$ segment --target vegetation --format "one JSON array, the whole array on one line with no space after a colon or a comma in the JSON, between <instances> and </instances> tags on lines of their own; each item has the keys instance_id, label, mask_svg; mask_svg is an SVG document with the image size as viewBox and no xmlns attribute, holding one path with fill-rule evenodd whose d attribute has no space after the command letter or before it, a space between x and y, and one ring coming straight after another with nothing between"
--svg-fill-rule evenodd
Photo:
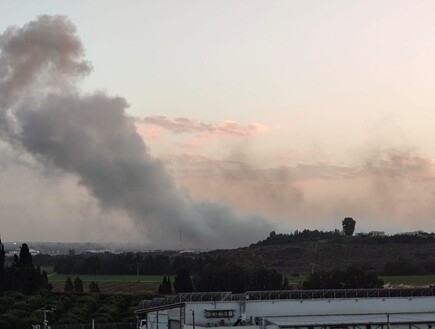
<instances>
[{"instance_id":1,"label":"vegetation","mask_svg":"<svg viewBox=\"0 0 435 329\"><path fill-rule=\"evenodd\" d=\"M386 284L394 286L433 286L435 282L435 275L407 275L405 276L381 276L381 278L384 282Z\"/></svg>"},{"instance_id":2,"label":"vegetation","mask_svg":"<svg viewBox=\"0 0 435 329\"><path fill-rule=\"evenodd\" d=\"M181 268L178 272L175 278L174 283L175 293L193 292L194 290L192 282L189 271L185 268Z\"/></svg>"},{"instance_id":3,"label":"vegetation","mask_svg":"<svg viewBox=\"0 0 435 329\"><path fill-rule=\"evenodd\" d=\"M126 275L120 274L113 275L95 274L89 274L81 275L80 273L80 278L85 282L97 281L98 282L138 282L136 281L145 282L161 282L163 278L163 275L138 275L140 276L127 274ZM51 282L60 282L58 281L64 282L67 278L78 274L74 273L68 274L60 274L54 273L48 277Z\"/></svg>"},{"instance_id":4,"label":"vegetation","mask_svg":"<svg viewBox=\"0 0 435 329\"><path fill-rule=\"evenodd\" d=\"M154 296L138 295L118 295L71 293L65 293L41 292L31 295L25 295L18 292L6 291L3 297L0 297L0 328L8 328L13 329L30 328L32 324L42 324L42 313L37 311L43 308L54 311L47 315L49 323L53 325L89 323L91 319L95 319L96 323L119 322L135 322L134 309L141 300L151 298Z\"/></svg>"},{"instance_id":5,"label":"vegetation","mask_svg":"<svg viewBox=\"0 0 435 329\"><path fill-rule=\"evenodd\" d=\"M171 277L165 275L163 279L162 283L159 287L159 291L158 289L159 294L171 294L172 292Z\"/></svg>"},{"instance_id":6,"label":"vegetation","mask_svg":"<svg viewBox=\"0 0 435 329\"><path fill-rule=\"evenodd\" d=\"M95 255L96 254L87 254L54 256L51 260L45 259L44 265L48 265L53 264L54 271L60 274L122 274L136 275L139 268L140 273L146 275L158 275L166 273L173 272L175 264L171 263L171 259L169 256L156 254L148 255L141 253L134 253L131 252L123 254L115 254L107 253Z\"/></svg>"},{"instance_id":7,"label":"vegetation","mask_svg":"<svg viewBox=\"0 0 435 329\"><path fill-rule=\"evenodd\" d=\"M74 286L72 281L70 277L68 277L65 283L65 289L64 287L65 292L70 292L74 291Z\"/></svg>"},{"instance_id":8,"label":"vegetation","mask_svg":"<svg viewBox=\"0 0 435 329\"><path fill-rule=\"evenodd\" d=\"M92 281L89 285L89 292L92 293L100 293L100 289L98 283L94 281Z\"/></svg>"},{"instance_id":9,"label":"vegetation","mask_svg":"<svg viewBox=\"0 0 435 329\"><path fill-rule=\"evenodd\" d=\"M306 281L302 284L304 289L364 289L383 288L383 280L379 278L376 273L365 271L363 269L355 267L350 267L345 270L341 270L337 269L328 271L316 272L310 275Z\"/></svg>"},{"instance_id":10,"label":"vegetation","mask_svg":"<svg viewBox=\"0 0 435 329\"><path fill-rule=\"evenodd\" d=\"M288 280L275 270L271 269L267 269L263 267L259 267L249 271L247 268L233 264L226 264L218 260L217 261L208 263L198 272L194 278L194 282L195 286L198 291L231 291L235 293L242 293L251 290L274 290L289 289Z\"/></svg>"},{"instance_id":11,"label":"vegetation","mask_svg":"<svg viewBox=\"0 0 435 329\"><path fill-rule=\"evenodd\" d=\"M1 282L0 295L3 295L5 291L11 290L20 292L26 294L32 294L39 290L44 289L50 290L52 288L48 281L47 273L45 271L41 271L40 267L34 268L31 254L27 244L22 244L19 256L15 255L14 256L11 266L7 267L5 265L5 252L0 240L1 249L0 250L0 276Z\"/></svg>"},{"instance_id":12,"label":"vegetation","mask_svg":"<svg viewBox=\"0 0 435 329\"><path fill-rule=\"evenodd\" d=\"M308 230L306 229L302 231L295 230L294 233L284 234L278 234L274 231L271 232L269 236L264 240L260 241L253 245L259 246L276 245L285 244L303 241L312 241L327 240L332 239L338 241L343 240L343 237L339 230L330 231Z\"/></svg>"},{"instance_id":13,"label":"vegetation","mask_svg":"<svg viewBox=\"0 0 435 329\"><path fill-rule=\"evenodd\" d=\"M352 236L355 230L356 221L352 218L350 217L346 217L342 222L343 231L346 237L347 236Z\"/></svg>"}]
</instances>

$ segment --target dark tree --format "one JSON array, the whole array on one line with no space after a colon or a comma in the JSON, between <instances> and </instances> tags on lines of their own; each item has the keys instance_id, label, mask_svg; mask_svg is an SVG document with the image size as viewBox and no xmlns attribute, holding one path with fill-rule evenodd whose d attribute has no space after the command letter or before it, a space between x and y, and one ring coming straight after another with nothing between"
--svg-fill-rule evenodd
<instances>
[{"instance_id":1,"label":"dark tree","mask_svg":"<svg viewBox=\"0 0 435 329\"><path fill-rule=\"evenodd\" d=\"M172 292L172 290L170 278L169 274L167 277L166 274L163 278L162 284L159 287L159 291L158 289L159 294L171 294Z\"/></svg>"},{"instance_id":2,"label":"dark tree","mask_svg":"<svg viewBox=\"0 0 435 329\"><path fill-rule=\"evenodd\" d=\"M188 270L183 268L179 270L175 278L174 283L174 287L176 292L178 293L187 292L191 292L193 291L193 287L192 282L189 271Z\"/></svg>"},{"instance_id":3,"label":"dark tree","mask_svg":"<svg viewBox=\"0 0 435 329\"><path fill-rule=\"evenodd\" d=\"M70 292L74 291L74 286L72 281L70 277L68 277L65 283L65 285L64 290Z\"/></svg>"},{"instance_id":4,"label":"dark tree","mask_svg":"<svg viewBox=\"0 0 435 329\"><path fill-rule=\"evenodd\" d=\"M168 275L167 284L167 294L171 294L172 292L172 286L171 279L170 275Z\"/></svg>"},{"instance_id":5,"label":"dark tree","mask_svg":"<svg viewBox=\"0 0 435 329\"><path fill-rule=\"evenodd\" d=\"M100 293L100 289L98 283L94 281L92 281L89 285L89 292L92 293Z\"/></svg>"},{"instance_id":6,"label":"dark tree","mask_svg":"<svg viewBox=\"0 0 435 329\"><path fill-rule=\"evenodd\" d=\"M5 261L5 251L4 246L1 241L1 237L0 240L0 297L3 296L5 289L5 269L4 265Z\"/></svg>"},{"instance_id":7,"label":"dark tree","mask_svg":"<svg viewBox=\"0 0 435 329\"><path fill-rule=\"evenodd\" d=\"M53 288L52 284L49 283L48 278L47 272L44 269L41 274L41 287L42 289L46 289L51 291Z\"/></svg>"},{"instance_id":8,"label":"dark tree","mask_svg":"<svg viewBox=\"0 0 435 329\"><path fill-rule=\"evenodd\" d=\"M160 294L164 294L168 293L166 291L167 283L167 279L166 274L163 278L162 284L159 285L158 293Z\"/></svg>"},{"instance_id":9,"label":"dark tree","mask_svg":"<svg viewBox=\"0 0 435 329\"><path fill-rule=\"evenodd\" d=\"M81 279L77 276L74 281L74 291L79 292L83 292L83 283Z\"/></svg>"},{"instance_id":10,"label":"dark tree","mask_svg":"<svg viewBox=\"0 0 435 329\"><path fill-rule=\"evenodd\" d=\"M347 236L352 236L354 232L355 228L356 222L353 218L349 217L346 217L342 222L343 231L346 237Z\"/></svg>"},{"instance_id":11,"label":"dark tree","mask_svg":"<svg viewBox=\"0 0 435 329\"><path fill-rule=\"evenodd\" d=\"M30 251L28 245L25 243L23 243L20 249L19 262L20 263L18 263L21 268L28 268L33 267L32 254L31 256Z\"/></svg>"}]
</instances>

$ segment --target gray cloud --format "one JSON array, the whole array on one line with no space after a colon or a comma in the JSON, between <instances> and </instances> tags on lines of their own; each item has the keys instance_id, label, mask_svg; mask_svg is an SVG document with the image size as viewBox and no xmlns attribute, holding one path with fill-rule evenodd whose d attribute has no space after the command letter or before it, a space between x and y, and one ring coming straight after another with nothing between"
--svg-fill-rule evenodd
<instances>
[{"instance_id":1,"label":"gray cloud","mask_svg":"<svg viewBox=\"0 0 435 329\"><path fill-rule=\"evenodd\" d=\"M215 203L193 201L186 192L179 190L161 162L150 156L145 145L135 129L133 120L126 115L127 102L123 99L111 97L104 94L82 95L75 89L75 81L89 71L89 64L82 60L83 48L73 26L66 18L44 16L20 28L9 28L0 38L0 101L1 108L0 127L14 148L25 150L47 168L57 168L66 173L77 175L79 181L99 202L101 208L125 211L136 222L136 228L143 233L147 241L156 246L167 247L177 246L180 230L186 246L195 247L227 247L247 244L265 236L273 227L261 217L236 217L230 208Z\"/></svg>"},{"instance_id":2,"label":"gray cloud","mask_svg":"<svg viewBox=\"0 0 435 329\"><path fill-rule=\"evenodd\" d=\"M263 163L255 165L248 157L239 157L231 161L222 161L208 157L188 153L160 156L180 185L186 186L193 195L206 197L212 200L222 200L235 205L242 211L253 211L278 218L282 221L283 230L313 228L322 229L340 228L342 218L353 215L358 221L359 230L385 230L389 232L420 229L433 230L434 199L435 191L433 183L435 176L435 162L408 150L377 147L370 152L356 152L361 156L358 163L353 165L335 164L330 162L304 163L274 167Z\"/></svg>"}]
</instances>

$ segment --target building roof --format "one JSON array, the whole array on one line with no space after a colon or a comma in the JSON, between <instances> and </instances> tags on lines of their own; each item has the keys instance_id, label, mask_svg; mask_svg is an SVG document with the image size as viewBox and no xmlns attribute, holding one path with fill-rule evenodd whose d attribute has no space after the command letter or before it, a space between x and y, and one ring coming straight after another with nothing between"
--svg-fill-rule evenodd
<instances>
[{"instance_id":1,"label":"building roof","mask_svg":"<svg viewBox=\"0 0 435 329\"><path fill-rule=\"evenodd\" d=\"M268 291L249 291L243 294L233 294L230 292L207 292L185 293L180 293L176 295L169 295L165 297L155 298L151 300L144 300L139 303L135 310L136 314L141 313L145 313L157 309L163 309L168 308L185 303L225 301L262 300L306 300L360 298L375 298L412 297L435 296L435 288L408 288L406 289L340 289L318 290L290 290Z\"/></svg>"},{"instance_id":2,"label":"building roof","mask_svg":"<svg viewBox=\"0 0 435 329\"><path fill-rule=\"evenodd\" d=\"M303 326L305 327L310 326L334 325L339 326L348 326L362 324L386 324L389 322L390 324L411 323L435 323L435 314L423 312L421 313L389 313L365 314L357 314L341 315L337 314L331 315L311 315L297 316L275 317L265 317L266 320L271 323L277 325L281 328L285 328Z\"/></svg>"}]
</instances>

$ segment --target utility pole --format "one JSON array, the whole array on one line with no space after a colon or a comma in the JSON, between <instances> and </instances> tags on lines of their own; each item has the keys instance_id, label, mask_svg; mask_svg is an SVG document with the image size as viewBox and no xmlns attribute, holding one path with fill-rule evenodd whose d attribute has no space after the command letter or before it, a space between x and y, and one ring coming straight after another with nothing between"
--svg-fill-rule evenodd
<instances>
[{"instance_id":1,"label":"utility pole","mask_svg":"<svg viewBox=\"0 0 435 329\"><path fill-rule=\"evenodd\" d=\"M192 328L195 329L195 314L194 310L190 310L192 311Z\"/></svg>"},{"instance_id":2,"label":"utility pole","mask_svg":"<svg viewBox=\"0 0 435 329\"><path fill-rule=\"evenodd\" d=\"M387 315L387 329L390 329L390 316L388 312Z\"/></svg>"},{"instance_id":3,"label":"utility pole","mask_svg":"<svg viewBox=\"0 0 435 329\"><path fill-rule=\"evenodd\" d=\"M51 308L53 309L46 309L45 307L36 311L44 313L43 314L43 327L44 329L48 329L48 326L47 313L53 313L55 309Z\"/></svg>"}]
</instances>

